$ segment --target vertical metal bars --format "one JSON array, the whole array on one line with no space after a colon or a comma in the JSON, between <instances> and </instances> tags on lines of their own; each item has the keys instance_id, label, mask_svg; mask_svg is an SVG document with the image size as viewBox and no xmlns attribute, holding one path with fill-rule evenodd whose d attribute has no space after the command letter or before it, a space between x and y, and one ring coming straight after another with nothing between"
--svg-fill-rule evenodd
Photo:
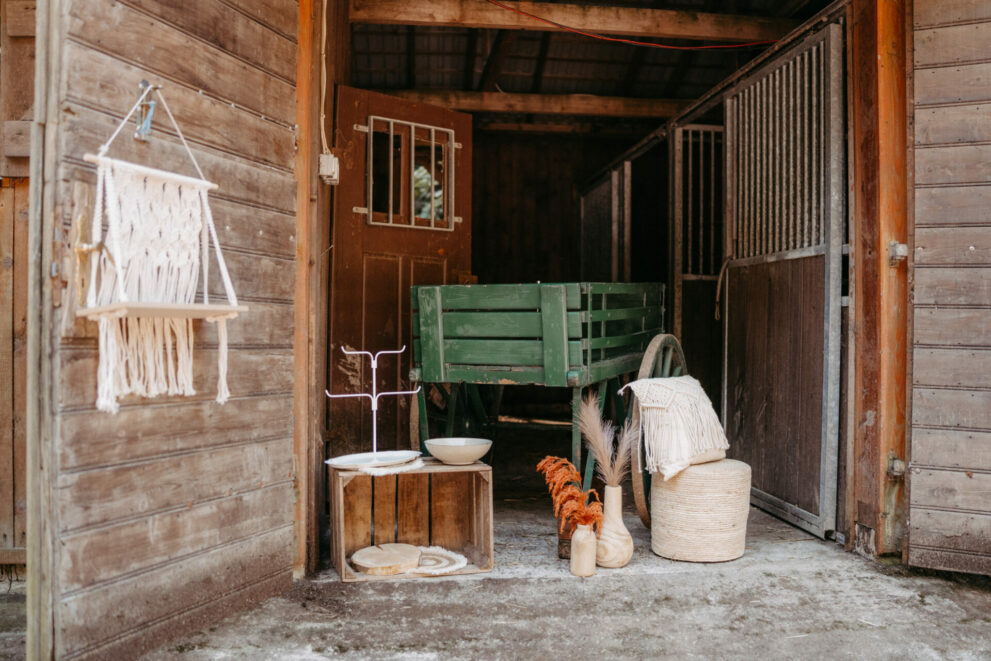
<instances>
[{"instance_id":1,"label":"vertical metal bars","mask_svg":"<svg viewBox=\"0 0 991 661\"><path fill-rule=\"evenodd\" d=\"M673 211L679 229L677 246L680 258L676 266L680 275L700 277L716 277L721 265L723 238L723 196L719 192L723 186L723 126L689 125L677 128L673 144L675 200Z\"/></svg>"},{"instance_id":2,"label":"vertical metal bars","mask_svg":"<svg viewBox=\"0 0 991 661\"><path fill-rule=\"evenodd\" d=\"M732 223L733 244L725 247L724 256L739 259L803 249L821 249L825 246L826 179L830 164L825 142L830 130L824 110L830 102L831 86L826 74L828 67L824 43L826 30L817 37L743 83L728 95L726 123L737 131L728 157L733 160L733 196L726 196L728 207L727 220ZM707 266L716 260L704 260L696 254L698 265L690 259L689 266L695 273L703 263ZM698 173L690 164L686 171ZM706 162L705 167L716 165Z\"/></svg>"},{"instance_id":3,"label":"vertical metal bars","mask_svg":"<svg viewBox=\"0 0 991 661\"><path fill-rule=\"evenodd\" d=\"M378 116L369 116L367 127L355 127L368 132L366 155L366 208L360 209L356 207L355 211L366 215L368 225L389 226L446 231L453 231L460 219L455 216L455 186L454 167L455 151L458 146L452 129L421 124ZM429 220L429 225L416 223L416 192L414 184L414 173L416 169L416 148L418 133L424 141L429 135L429 175L430 215L421 220ZM388 181L375 181L375 168L374 140L376 132L384 125L385 129L380 132L389 136L384 156L388 159L387 176ZM376 212L374 208L374 191L377 184L387 186L388 209L384 212ZM397 190L406 190L405 201L409 208L395 211L395 190L398 176L404 178ZM400 154L406 151L404 162L396 173L395 139L397 135L402 137ZM437 161L443 164L442 182L437 181ZM437 187L440 183L442 204L437 208ZM437 152L440 147L440 160Z\"/></svg>"}]
</instances>

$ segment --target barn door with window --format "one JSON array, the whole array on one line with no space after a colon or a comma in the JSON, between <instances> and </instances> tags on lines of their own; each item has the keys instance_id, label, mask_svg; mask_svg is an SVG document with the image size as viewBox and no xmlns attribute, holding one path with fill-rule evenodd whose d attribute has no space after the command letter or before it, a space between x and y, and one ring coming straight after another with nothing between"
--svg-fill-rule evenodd
<instances>
[{"instance_id":1,"label":"barn door with window","mask_svg":"<svg viewBox=\"0 0 991 661\"><path fill-rule=\"evenodd\" d=\"M670 217L671 245L676 246L671 257L672 320L671 331L680 341L691 374L700 381L718 411L720 406L721 365L722 361L720 322L714 315L718 275L723 253L723 126L686 125L675 127L669 142L670 170L672 176Z\"/></svg>"},{"instance_id":2,"label":"barn door with window","mask_svg":"<svg viewBox=\"0 0 991 661\"><path fill-rule=\"evenodd\" d=\"M843 42L841 26L832 23L737 84L726 98L726 271L723 286L724 336L723 416L733 456L750 464L753 470L753 503L821 537L835 528L838 455L842 273L845 226L845 152Z\"/></svg>"},{"instance_id":3,"label":"barn door with window","mask_svg":"<svg viewBox=\"0 0 991 661\"><path fill-rule=\"evenodd\" d=\"M471 139L471 116L372 92L342 86L338 91L335 150L341 161L340 182L335 191L332 240L331 308L328 381L330 393L371 392L371 375L367 360L343 355L342 348L375 352L408 346L400 357L383 357L378 370L378 392L401 390L408 381L411 354L410 285L442 284L470 281ZM371 414L366 399L348 399L329 402L329 455L371 449ZM383 398L378 415L378 449L409 448L409 398Z\"/></svg>"}]
</instances>

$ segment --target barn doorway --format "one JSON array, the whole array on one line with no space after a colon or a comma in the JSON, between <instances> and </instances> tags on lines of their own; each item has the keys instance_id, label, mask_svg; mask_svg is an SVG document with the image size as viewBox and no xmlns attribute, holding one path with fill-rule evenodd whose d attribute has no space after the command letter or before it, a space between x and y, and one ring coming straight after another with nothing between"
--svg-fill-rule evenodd
<instances>
[{"instance_id":1,"label":"barn doorway","mask_svg":"<svg viewBox=\"0 0 991 661\"><path fill-rule=\"evenodd\" d=\"M825 177L804 189L808 200L787 182L785 167L802 168L793 152L830 137L845 141L843 116L836 136L823 112L813 118L811 105L835 98L831 113L844 112L843 7L800 34L791 36L743 74L737 73L758 51L669 53L650 48L622 51L578 35L443 25L416 25L362 6L350 19L347 83L391 95L397 113L408 101L471 113L472 150L470 263L463 278L483 284L584 281L663 282L667 288L665 327L681 338L692 374L699 378L729 430L735 454L755 468L753 503L823 538L843 529L843 461L842 318L845 229L845 155L820 151L807 159L808 177ZM517 386L480 399L485 417L496 402L495 424L562 424L569 418L571 402L566 392ZM762 220L761 233L777 240L749 253L738 252L736 208L745 185L759 185L762 199L779 205ZM737 152L767 148L782 166L755 179ZM751 83L764 92L776 115L761 115L763 133L740 131L753 117ZM342 412L328 408L326 456L358 450L337 438L333 429ZM335 192L334 228L366 203L361 193L353 204L339 187ZM576 94L615 95L592 110L582 108ZM806 2L783 11L792 16L808 16L823 7ZM331 341L327 356L331 385L340 366ZM527 447L509 450L531 458L539 443L527 432ZM805 241L801 214L820 219ZM357 123L338 119L335 141ZM565 447L561 430L544 453ZM388 338L397 347L403 344L401 327ZM795 377L795 383L773 380L779 372ZM394 382L402 387L406 370L400 368ZM790 214L788 224L775 225L779 214ZM651 97L676 99L666 108ZM331 289L343 284L334 268ZM757 231L758 220L738 228ZM330 312L332 318L346 318L343 309ZM450 273L437 282L456 282Z\"/></svg>"}]
</instances>

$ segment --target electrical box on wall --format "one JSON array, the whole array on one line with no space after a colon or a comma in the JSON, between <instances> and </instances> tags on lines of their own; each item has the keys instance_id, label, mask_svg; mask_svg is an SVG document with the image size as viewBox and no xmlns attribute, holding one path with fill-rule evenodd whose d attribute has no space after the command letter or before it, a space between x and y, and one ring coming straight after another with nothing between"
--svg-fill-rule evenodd
<instances>
[{"instance_id":1,"label":"electrical box on wall","mask_svg":"<svg viewBox=\"0 0 991 661\"><path fill-rule=\"evenodd\" d=\"M319 155L319 175L324 184L331 185L337 185L339 182L339 159L330 152L326 152Z\"/></svg>"}]
</instances>

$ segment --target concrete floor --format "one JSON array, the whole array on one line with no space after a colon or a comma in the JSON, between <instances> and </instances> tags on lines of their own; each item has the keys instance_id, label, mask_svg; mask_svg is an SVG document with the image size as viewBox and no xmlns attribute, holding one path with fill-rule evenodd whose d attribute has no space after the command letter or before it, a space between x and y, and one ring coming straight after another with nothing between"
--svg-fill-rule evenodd
<instances>
[{"instance_id":1,"label":"concrete floor","mask_svg":"<svg viewBox=\"0 0 991 661\"><path fill-rule=\"evenodd\" d=\"M649 533L629 510L625 518L638 546L631 564L620 570L601 570L593 577L583 580L570 575L566 561L556 559L556 537L546 498L497 501L495 570L489 574L380 583L341 584L332 569L249 612L174 642L145 657L146 661L170 659L369 659L766 658L991 659L991 591L986 580L927 576L873 563L808 535L755 509L751 513L746 554L735 562L707 565L673 562L654 556L649 549Z\"/></svg>"},{"instance_id":2,"label":"concrete floor","mask_svg":"<svg viewBox=\"0 0 991 661\"><path fill-rule=\"evenodd\" d=\"M981 577L934 576L873 562L816 539L758 510L751 510L745 556L733 562L707 565L675 562L659 558L649 550L649 533L634 515L627 488L625 519L637 545L630 565L580 580L569 573L567 561L557 559L555 524L543 483L532 467L546 454L568 455L570 438L566 434L501 439L495 458L495 569L489 574L342 585L333 569L298 583L288 594L174 641L146 656L144 661L239 659L478 659L755 658L991 659L991 580ZM24 606L23 584L14 584L8 592L0 584L0 660L23 658Z\"/></svg>"}]
</instances>

